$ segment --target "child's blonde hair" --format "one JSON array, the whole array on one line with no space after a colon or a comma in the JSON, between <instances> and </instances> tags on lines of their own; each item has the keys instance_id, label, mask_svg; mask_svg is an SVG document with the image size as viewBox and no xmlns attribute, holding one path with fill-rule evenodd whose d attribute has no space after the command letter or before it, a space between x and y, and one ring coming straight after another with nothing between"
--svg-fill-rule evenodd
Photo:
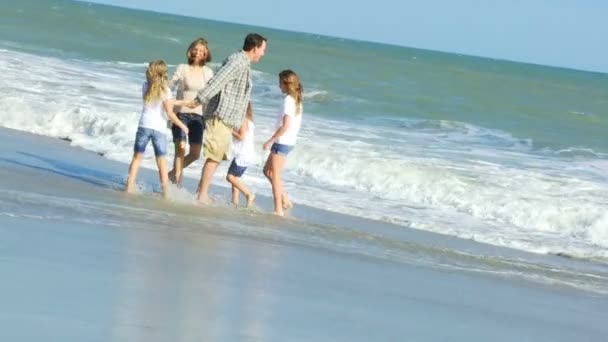
<instances>
[{"instance_id":1,"label":"child's blonde hair","mask_svg":"<svg viewBox=\"0 0 608 342\"><path fill-rule=\"evenodd\" d=\"M246 115L245 117L252 122L253 122L253 112L251 102L249 102L246 111Z\"/></svg>"},{"instance_id":2,"label":"child's blonde hair","mask_svg":"<svg viewBox=\"0 0 608 342\"><path fill-rule=\"evenodd\" d=\"M143 97L145 104L153 103L161 99L165 93L169 83L168 78L168 69L166 63L162 60L155 60L150 62L146 72L147 85L147 89Z\"/></svg>"},{"instance_id":3,"label":"child's blonde hair","mask_svg":"<svg viewBox=\"0 0 608 342\"><path fill-rule=\"evenodd\" d=\"M280 72L279 75L280 82L285 85L286 90L287 94L291 96L295 99L296 105L296 114L300 114L302 105L303 93L303 88L301 84L298 76L293 70L288 69Z\"/></svg>"}]
</instances>

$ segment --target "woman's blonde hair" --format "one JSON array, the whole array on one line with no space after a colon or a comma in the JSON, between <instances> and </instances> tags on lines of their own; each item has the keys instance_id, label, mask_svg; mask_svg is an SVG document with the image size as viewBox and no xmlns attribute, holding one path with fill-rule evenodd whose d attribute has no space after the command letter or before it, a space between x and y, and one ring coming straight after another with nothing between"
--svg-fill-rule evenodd
<instances>
[{"instance_id":1,"label":"woman's blonde hair","mask_svg":"<svg viewBox=\"0 0 608 342\"><path fill-rule=\"evenodd\" d=\"M212 60L211 52L209 48L207 40L203 38L197 38L190 44L187 50L186 55L188 62L189 65L193 65L194 61L195 61L192 55L192 51L196 48L197 45L201 45L205 47L206 51L206 58L202 59L199 63L199 66L204 66L204 65Z\"/></svg>"},{"instance_id":2,"label":"woman's blonde hair","mask_svg":"<svg viewBox=\"0 0 608 342\"><path fill-rule=\"evenodd\" d=\"M168 69L166 63L162 60L157 60L150 62L148 67L146 71L147 87L143 97L145 105L146 104L152 103L161 100L167 89L169 84L168 77Z\"/></svg>"},{"instance_id":3,"label":"woman's blonde hair","mask_svg":"<svg viewBox=\"0 0 608 342\"><path fill-rule=\"evenodd\" d=\"M279 75L280 82L285 86L286 93L291 96L295 99L296 107L296 115L301 113L303 94L303 88L301 84L298 76L293 70L288 69L280 72Z\"/></svg>"}]
</instances>

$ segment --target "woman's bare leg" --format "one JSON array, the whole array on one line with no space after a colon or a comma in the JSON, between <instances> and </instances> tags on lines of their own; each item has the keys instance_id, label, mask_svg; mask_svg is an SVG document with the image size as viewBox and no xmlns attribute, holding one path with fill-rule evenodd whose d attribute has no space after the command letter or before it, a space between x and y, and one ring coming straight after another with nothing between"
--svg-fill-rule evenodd
<instances>
[{"instance_id":1,"label":"woman's bare leg","mask_svg":"<svg viewBox=\"0 0 608 342\"><path fill-rule=\"evenodd\" d=\"M159 173L159 175L161 186L163 197L164 199L168 198L169 186L169 182L167 169L168 169L166 160L164 156L160 156L162 157L156 157L156 161Z\"/></svg>"},{"instance_id":2,"label":"woman's bare leg","mask_svg":"<svg viewBox=\"0 0 608 342\"><path fill-rule=\"evenodd\" d=\"M173 169L170 171L168 176L171 181L176 184L181 184L182 177L182 173L184 166L185 147L186 143L184 140L178 141L180 142L175 142L174 147L175 145L175 151Z\"/></svg>"}]
</instances>

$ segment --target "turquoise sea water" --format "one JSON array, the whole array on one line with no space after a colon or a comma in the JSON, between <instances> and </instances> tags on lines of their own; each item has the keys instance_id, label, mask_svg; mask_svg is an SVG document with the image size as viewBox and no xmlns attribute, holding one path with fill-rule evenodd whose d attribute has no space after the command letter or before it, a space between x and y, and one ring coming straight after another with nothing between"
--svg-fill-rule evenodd
<instances>
[{"instance_id":1,"label":"turquoise sea water","mask_svg":"<svg viewBox=\"0 0 608 342\"><path fill-rule=\"evenodd\" d=\"M27 0L18 2L0 1L0 98L2 126L51 136L71 138L73 144L99 152L111 159L129 161L140 102L138 91L147 61L162 57L173 67L184 62L184 51L192 39L203 35L211 44L214 68L230 53L240 48L245 33L256 31L269 38L268 52L261 63L254 65L254 104L259 145L271 132L280 97L275 75L284 68L292 68L300 74L305 88L305 120L298 147L287 164L286 185L295 201L328 210L391 222L396 224L539 253L562 253L606 262L608 258L608 138L608 75L406 48L90 4L84 2ZM265 156L260 147L258 164L250 169L246 180L259 194L271 191L259 170ZM187 175L198 178L200 164L193 165ZM151 154L146 165L153 166Z\"/></svg>"}]
</instances>

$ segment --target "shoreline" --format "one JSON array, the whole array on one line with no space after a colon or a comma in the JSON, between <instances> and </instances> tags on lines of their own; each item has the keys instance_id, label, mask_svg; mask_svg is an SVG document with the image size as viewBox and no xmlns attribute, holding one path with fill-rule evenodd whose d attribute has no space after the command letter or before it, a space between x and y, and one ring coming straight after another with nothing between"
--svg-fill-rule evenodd
<instances>
[{"instance_id":1,"label":"shoreline","mask_svg":"<svg viewBox=\"0 0 608 342\"><path fill-rule=\"evenodd\" d=\"M194 200L194 194L188 190L196 188L197 180L184 177L184 189L171 188L176 192L168 202L162 201L154 205L167 206L162 210L185 212L195 220L209 212L224 219L234 215L233 220L241 220L244 215L252 215L265 222L283 222L289 225L305 225L312 232L329 236L332 241L328 248L334 248L333 241L343 239L357 245L374 248L380 254L373 257L400 263L425 264L447 270L466 271L469 266L472 273L495 274L509 278L512 272L526 272L539 269L550 280L563 281L565 286L577 290L588 291L572 284L572 278L585 277L587 273L600 275L600 280L586 279L594 283L608 278L608 265L597 261L552 254L539 254L428 231L402 226L381 221L338 213L295 203L287 218L276 218L271 214L272 198L262 194L256 194L256 210L250 211L243 208L235 209L229 205L230 189L213 183L209 194L225 199L224 202L209 206L201 205ZM31 140L46 147L50 145L59 150L66 149L80 158L86 156L86 161L81 165L50 161L51 168L41 169L89 183L122 195L128 164L106 158L96 152L70 145L69 140L41 135L0 127L0 135L8 135L11 141L22 139ZM138 180L153 188L159 187L157 171L142 166ZM132 201L156 201L157 194L148 190L143 194L134 194ZM543 284L543 281L533 280L538 275L533 272L529 275L523 274L527 281ZM392 255L384 255L383 248L396 249ZM312 244L305 238L295 237L301 244ZM412 259L419 252L427 257L423 260ZM85 168L84 165L99 166L99 170ZM351 247L351 252L358 253L357 247ZM559 272L567 274L566 278L560 278ZM576 280L575 284L583 285L583 280ZM608 288L603 288L600 293L608 293Z\"/></svg>"},{"instance_id":2,"label":"shoreline","mask_svg":"<svg viewBox=\"0 0 608 342\"><path fill-rule=\"evenodd\" d=\"M418 231L299 206L292 219L278 218L264 212L234 210L226 206L200 206L162 200L159 195L129 196L118 190L127 166L83 149L73 148L64 141L1 128L0 135L6 143L0 146L0 270L0 301L5 309L0 315L0 339L17 341L46 339L88 341L165 340L242 340L265 341L306 340L324 341L419 340L474 340L595 341L607 335L608 295L567 285L573 281L603 281L583 274L594 267L562 258L534 256L428 232ZM141 181L158 182L155 170L141 169ZM549 282L539 282L535 277L549 277ZM529 271L528 277L515 274Z\"/></svg>"}]
</instances>

